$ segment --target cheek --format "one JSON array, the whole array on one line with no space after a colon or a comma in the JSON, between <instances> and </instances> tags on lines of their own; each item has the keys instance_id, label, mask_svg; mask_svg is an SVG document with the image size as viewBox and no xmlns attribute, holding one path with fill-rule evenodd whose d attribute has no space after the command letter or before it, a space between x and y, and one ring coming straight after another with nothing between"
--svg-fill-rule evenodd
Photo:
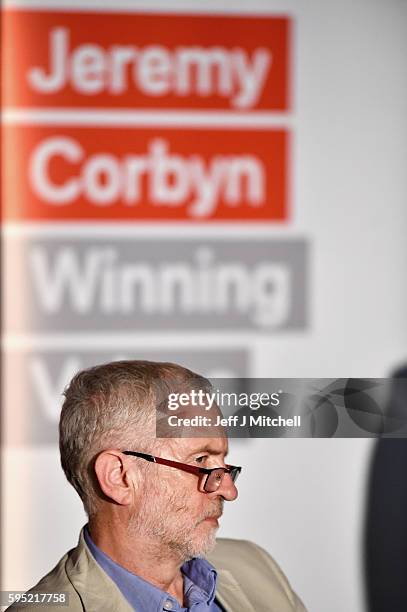
<instances>
[{"instance_id":1,"label":"cheek","mask_svg":"<svg viewBox=\"0 0 407 612\"><path fill-rule=\"evenodd\" d=\"M150 484L146 483L147 489L146 494L150 499L155 498L160 500L161 507L165 508L165 513L171 514L191 516L192 520L203 515L210 504L207 495L198 490L199 481L195 476L174 470L165 475L161 474L161 479L155 479Z\"/></svg>"},{"instance_id":2,"label":"cheek","mask_svg":"<svg viewBox=\"0 0 407 612\"><path fill-rule=\"evenodd\" d=\"M193 525L205 515L207 508L206 500L201 498L200 494L195 491L189 492L184 491L181 495L177 494L173 494L167 506L172 516L187 524Z\"/></svg>"},{"instance_id":3,"label":"cheek","mask_svg":"<svg viewBox=\"0 0 407 612\"><path fill-rule=\"evenodd\" d=\"M199 490L199 479L194 475L179 471L175 471L175 473L170 475L165 482L166 489L177 495L179 499L186 503L193 503L193 500L198 497L204 497L202 493Z\"/></svg>"}]
</instances>

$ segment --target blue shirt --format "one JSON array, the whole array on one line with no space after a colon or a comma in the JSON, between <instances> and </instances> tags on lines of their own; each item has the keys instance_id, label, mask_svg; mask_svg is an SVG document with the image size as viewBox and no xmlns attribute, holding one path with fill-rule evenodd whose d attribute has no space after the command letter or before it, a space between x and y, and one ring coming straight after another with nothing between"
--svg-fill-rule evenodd
<instances>
[{"instance_id":1,"label":"blue shirt","mask_svg":"<svg viewBox=\"0 0 407 612\"><path fill-rule=\"evenodd\" d=\"M217 573L214 567L205 559L195 558L185 563L181 568L184 578L184 596L188 607L183 607L173 596L161 590L140 577L130 572L115 562L96 546L92 540L86 525L84 535L86 543L97 562L116 584L124 596L133 608L139 612L223 612L221 608L214 602L217 578Z\"/></svg>"}]
</instances>

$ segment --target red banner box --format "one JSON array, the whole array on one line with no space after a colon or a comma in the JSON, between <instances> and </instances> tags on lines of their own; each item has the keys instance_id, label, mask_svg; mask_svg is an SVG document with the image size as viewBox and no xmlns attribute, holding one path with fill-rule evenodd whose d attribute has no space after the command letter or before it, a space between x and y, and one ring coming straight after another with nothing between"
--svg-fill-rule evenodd
<instances>
[{"instance_id":1,"label":"red banner box","mask_svg":"<svg viewBox=\"0 0 407 612\"><path fill-rule=\"evenodd\" d=\"M143 221L285 221L288 215L289 133L282 129L257 130L251 129L146 129L121 127L97 128L5 125L3 132L4 145L3 170L3 212L5 220L14 221L122 220Z\"/></svg>"},{"instance_id":2,"label":"red banner box","mask_svg":"<svg viewBox=\"0 0 407 612\"><path fill-rule=\"evenodd\" d=\"M10 107L168 109L210 109L284 111L289 110L290 60L290 19L286 17L260 16L162 14L94 12L62 12L19 10L5 10L3 16L3 106Z\"/></svg>"}]
</instances>

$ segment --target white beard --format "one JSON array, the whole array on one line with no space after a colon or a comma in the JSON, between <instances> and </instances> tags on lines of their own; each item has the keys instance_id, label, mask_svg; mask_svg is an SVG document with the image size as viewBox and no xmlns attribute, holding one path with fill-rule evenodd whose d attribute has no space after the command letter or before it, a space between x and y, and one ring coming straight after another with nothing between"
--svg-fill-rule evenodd
<instances>
[{"instance_id":1,"label":"white beard","mask_svg":"<svg viewBox=\"0 0 407 612\"><path fill-rule=\"evenodd\" d=\"M205 519L222 513L223 503L222 498L216 498L198 518L192 519L190 507L181 499L179 494L166 488L163 482L159 491L151 490L144 494L137 512L132 515L129 525L129 535L136 534L138 538L142 537L151 543L154 543L162 549L164 555L166 550L184 562L190 559L207 555L215 547L217 526L211 526Z\"/></svg>"}]
</instances>

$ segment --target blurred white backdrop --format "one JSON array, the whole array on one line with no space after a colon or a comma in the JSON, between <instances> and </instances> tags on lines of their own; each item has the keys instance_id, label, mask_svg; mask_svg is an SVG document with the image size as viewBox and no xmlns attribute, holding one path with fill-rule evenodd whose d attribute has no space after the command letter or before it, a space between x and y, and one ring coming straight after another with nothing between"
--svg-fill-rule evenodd
<instances>
[{"instance_id":1,"label":"blurred white backdrop","mask_svg":"<svg viewBox=\"0 0 407 612\"><path fill-rule=\"evenodd\" d=\"M399 0L366 0L338 2L319 0L233 2L187 0L106 3L85 1L6 2L3 8L18 6L72 10L99 9L221 13L289 15L293 20L293 108L287 121L292 128L292 210L289 223L281 227L245 226L177 227L177 235L195 238L242 236L259 238L306 237L310 247L308 288L310 321L305 331L288 331L272 334L242 331L220 333L207 331L116 334L114 345L143 359L143 350L246 349L248 357L248 377L382 377L407 358L406 292L407 252L405 237L407 226L407 181L405 173L407 154L407 4ZM366 478L372 444L371 440L266 440L232 441L230 461L245 466L239 483L240 499L226 509L219 535L254 540L274 555L311 612L356 612L364 610L361 545ZM63 478L56 445L3 448L2 540L3 544L3 589L26 589L50 569L68 548L73 547L85 519L79 499ZM97 346L109 350L109 334L96 339L90 334L73 334L66 338L9 335L5 329L4 343L5 351L53 351L56 346L78 351ZM167 225L149 225L133 231L165 237ZM30 235L40 231L28 225L17 230ZM15 227L5 224L5 236L13 234ZM64 228L50 230L64 234Z\"/></svg>"}]
</instances>

